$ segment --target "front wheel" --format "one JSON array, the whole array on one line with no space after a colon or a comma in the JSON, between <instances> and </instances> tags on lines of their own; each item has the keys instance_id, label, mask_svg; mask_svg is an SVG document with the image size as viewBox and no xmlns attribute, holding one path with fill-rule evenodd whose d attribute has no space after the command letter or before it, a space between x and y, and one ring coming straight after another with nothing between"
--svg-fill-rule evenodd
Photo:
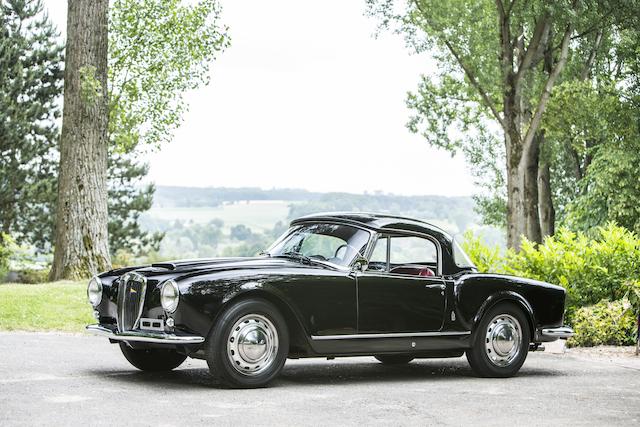
<instances>
[{"instance_id":1,"label":"front wheel","mask_svg":"<svg viewBox=\"0 0 640 427\"><path fill-rule=\"evenodd\" d=\"M289 346L289 337L286 322L275 306L263 299L247 299L239 302L231 306L222 314L209 335L206 346L206 357L208 365L213 376L219 379L228 386L239 388L253 388L265 386L279 374L287 358Z\"/></svg>"},{"instance_id":2,"label":"front wheel","mask_svg":"<svg viewBox=\"0 0 640 427\"><path fill-rule=\"evenodd\" d=\"M178 353L174 350L150 349L134 349L124 342L120 342L119 345L122 352L126 359L135 367L143 371L151 371L155 372L164 371L169 371L177 367L183 363L187 356Z\"/></svg>"},{"instance_id":3,"label":"front wheel","mask_svg":"<svg viewBox=\"0 0 640 427\"><path fill-rule=\"evenodd\" d=\"M511 303L500 303L491 309L484 315L477 328L472 348L465 352L469 363L476 374L483 377L510 377L516 374L523 364L527 356L530 340L530 332L527 319L521 309Z\"/></svg>"}]
</instances>

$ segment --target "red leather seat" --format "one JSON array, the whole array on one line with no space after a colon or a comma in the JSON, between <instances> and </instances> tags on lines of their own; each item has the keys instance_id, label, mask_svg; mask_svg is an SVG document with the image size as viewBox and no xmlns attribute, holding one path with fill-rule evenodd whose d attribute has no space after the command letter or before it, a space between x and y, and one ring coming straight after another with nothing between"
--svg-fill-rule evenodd
<instances>
[{"instance_id":1,"label":"red leather seat","mask_svg":"<svg viewBox=\"0 0 640 427\"><path fill-rule=\"evenodd\" d=\"M420 276L427 277L435 276L435 274L432 269L429 268L429 267L425 267L421 269L418 275Z\"/></svg>"},{"instance_id":2,"label":"red leather seat","mask_svg":"<svg viewBox=\"0 0 640 427\"><path fill-rule=\"evenodd\" d=\"M417 276L424 277L428 277L435 276L434 272L431 268L423 266L399 266L391 269L390 273L397 274Z\"/></svg>"}]
</instances>

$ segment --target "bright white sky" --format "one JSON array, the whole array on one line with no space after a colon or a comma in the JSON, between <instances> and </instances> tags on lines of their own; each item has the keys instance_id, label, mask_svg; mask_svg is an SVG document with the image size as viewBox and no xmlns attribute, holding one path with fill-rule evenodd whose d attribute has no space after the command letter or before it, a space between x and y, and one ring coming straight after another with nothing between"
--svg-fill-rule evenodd
<instances>
[{"instance_id":1,"label":"bright white sky","mask_svg":"<svg viewBox=\"0 0 640 427\"><path fill-rule=\"evenodd\" d=\"M386 34L374 39L375 20L364 16L364 0L324 0L320 2L295 0L222 0L224 23L230 27L232 45L211 68L213 74L210 86L186 95L190 108L173 142L150 156L150 177L157 185L302 188L314 191L341 191L357 193L379 191L401 194L471 195L475 190L463 158L453 158L446 152L429 147L419 136L412 134L404 127L410 113L405 106L406 92L415 89L420 75L434 66L428 55L409 55L401 36ZM45 0L50 16L64 35L66 14L66 1Z\"/></svg>"}]
</instances>

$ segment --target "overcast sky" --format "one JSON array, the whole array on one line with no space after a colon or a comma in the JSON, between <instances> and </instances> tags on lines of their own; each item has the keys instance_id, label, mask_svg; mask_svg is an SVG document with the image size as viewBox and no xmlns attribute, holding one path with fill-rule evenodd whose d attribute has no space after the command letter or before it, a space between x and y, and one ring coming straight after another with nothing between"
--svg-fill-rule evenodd
<instances>
[{"instance_id":1,"label":"overcast sky","mask_svg":"<svg viewBox=\"0 0 640 427\"><path fill-rule=\"evenodd\" d=\"M379 191L404 194L470 195L475 191L463 158L453 158L446 152L432 148L404 127L410 113L405 106L406 92L415 88L421 73L428 73L433 64L428 55L409 55L400 36L388 35L374 39L375 20L364 16L364 0L324 0L320 2L297 0L222 0L224 23L230 27L232 46L213 64L211 85L186 95L190 108L172 143L149 156L151 166L150 179L159 185L212 186L238 187L242 186L303 188L315 191L343 191L356 193ZM50 15L64 35L67 3L62 0L45 0Z\"/></svg>"}]
</instances>

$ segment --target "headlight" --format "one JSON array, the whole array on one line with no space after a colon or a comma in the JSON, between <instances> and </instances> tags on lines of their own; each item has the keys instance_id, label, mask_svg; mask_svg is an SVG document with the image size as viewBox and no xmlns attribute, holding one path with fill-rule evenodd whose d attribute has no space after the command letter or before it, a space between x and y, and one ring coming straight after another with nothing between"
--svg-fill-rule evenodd
<instances>
[{"instance_id":1,"label":"headlight","mask_svg":"<svg viewBox=\"0 0 640 427\"><path fill-rule=\"evenodd\" d=\"M87 295L88 299L92 306L96 307L100 304L102 297L103 289L102 284L100 280L96 275L90 281L88 285L87 291Z\"/></svg>"},{"instance_id":2,"label":"headlight","mask_svg":"<svg viewBox=\"0 0 640 427\"><path fill-rule=\"evenodd\" d=\"M168 280L162 285L161 292L161 304L165 311L172 313L176 310L179 302L179 289L177 283L173 280Z\"/></svg>"}]
</instances>

